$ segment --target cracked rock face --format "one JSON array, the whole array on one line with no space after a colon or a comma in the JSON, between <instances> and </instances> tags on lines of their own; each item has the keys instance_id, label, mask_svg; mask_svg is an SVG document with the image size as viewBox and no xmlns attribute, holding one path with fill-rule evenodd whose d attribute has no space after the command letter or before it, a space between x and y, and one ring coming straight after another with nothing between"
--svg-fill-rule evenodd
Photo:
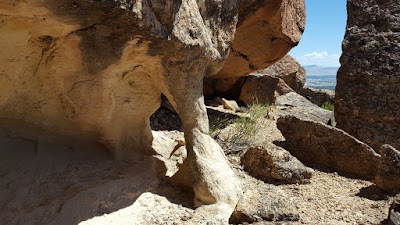
<instances>
[{"instance_id":1,"label":"cracked rock face","mask_svg":"<svg viewBox=\"0 0 400 225\"><path fill-rule=\"evenodd\" d=\"M123 161L129 161L137 156L136 152L153 154L151 146L153 139L149 124L149 117L159 106L161 93L168 98L181 119L185 135L187 173L194 191L196 206L218 220L226 223L242 193L241 185L224 157L222 150L208 135L208 121L203 98L203 77L217 73L229 55L238 19L238 7L246 5L241 11L242 18L239 22L238 35L243 35L256 29L260 23L271 24L282 33L282 42L289 50L300 38L302 23L298 24L305 15L296 4L304 1L243 1L239 4L236 0L199 0L167 1L147 0L91 1L47 0L15 1L8 0L0 2L0 125L9 129L9 133L16 136L20 135L35 139L55 140L67 138L100 141L114 151L117 158ZM262 62L270 60L268 55L257 55ZM233 55L244 46L234 44ZM269 44L281 43L281 35ZM271 54L278 58L284 55L279 52ZM247 37L238 37L238 42ZM256 5L260 7L253 12Z\"/></svg>"},{"instance_id":2,"label":"cracked rock face","mask_svg":"<svg viewBox=\"0 0 400 225\"><path fill-rule=\"evenodd\" d=\"M341 58L341 67L338 72L335 102L335 117L337 121L337 126L353 135L364 142L370 145L375 149L379 149L382 144L389 144L398 149L400 148L400 131L399 127L400 121L400 18L400 5L398 0L379 1L375 0L347 0L348 20L346 34L343 43L343 54Z\"/></svg>"}]
</instances>

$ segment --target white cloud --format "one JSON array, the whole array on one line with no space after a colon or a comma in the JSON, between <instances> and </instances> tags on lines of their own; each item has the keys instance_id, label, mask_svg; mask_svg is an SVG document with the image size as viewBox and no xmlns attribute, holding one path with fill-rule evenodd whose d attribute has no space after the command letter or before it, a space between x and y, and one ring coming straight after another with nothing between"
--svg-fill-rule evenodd
<instances>
[{"instance_id":1,"label":"white cloud","mask_svg":"<svg viewBox=\"0 0 400 225\"><path fill-rule=\"evenodd\" d=\"M326 51L323 51L319 52L315 52L309 53L299 56L294 56L298 62L304 66L307 65L332 66L332 67L336 66L340 66L339 60L340 56L339 54L331 54Z\"/></svg>"}]
</instances>

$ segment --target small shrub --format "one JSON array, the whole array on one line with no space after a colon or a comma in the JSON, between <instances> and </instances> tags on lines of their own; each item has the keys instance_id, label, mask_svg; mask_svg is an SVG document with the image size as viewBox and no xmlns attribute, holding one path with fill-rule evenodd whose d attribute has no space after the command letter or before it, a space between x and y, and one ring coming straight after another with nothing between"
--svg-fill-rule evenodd
<instances>
[{"instance_id":1,"label":"small shrub","mask_svg":"<svg viewBox=\"0 0 400 225\"><path fill-rule=\"evenodd\" d=\"M324 102L321 106L321 108L326 110L333 111L334 111L334 105L327 101L328 102Z\"/></svg>"},{"instance_id":2,"label":"small shrub","mask_svg":"<svg viewBox=\"0 0 400 225\"><path fill-rule=\"evenodd\" d=\"M259 121L259 119L263 118L268 115L269 109L271 108L267 105L259 104L253 104L250 109L249 112L249 117L240 117L236 119L235 118L234 124L235 122L235 130L234 139L241 141L246 140L250 140L255 137L256 134L260 128Z\"/></svg>"}]
</instances>

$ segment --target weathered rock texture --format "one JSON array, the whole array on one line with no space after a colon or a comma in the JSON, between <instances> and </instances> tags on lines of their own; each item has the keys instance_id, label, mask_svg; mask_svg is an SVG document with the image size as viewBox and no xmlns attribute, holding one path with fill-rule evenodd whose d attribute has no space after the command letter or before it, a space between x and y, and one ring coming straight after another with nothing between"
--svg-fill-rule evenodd
<instances>
[{"instance_id":1,"label":"weathered rock texture","mask_svg":"<svg viewBox=\"0 0 400 225\"><path fill-rule=\"evenodd\" d=\"M119 159L128 161L135 157L134 151L149 154L153 153L151 146L153 137L150 129L149 118L160 105L160 95L164 94L181 118L184 132L187 156L185 160L195 195L195 204L203 210L210 209L210 214L226 222L241 194L241 185L228 165L220 147L208 136L209 128L203 97L203 78L218 73L231 51L230 58L224 68L234 69L231 65L240 61L236 75L243 75L259 66L266 66L280 58L299 41L304 25L304 0L245 1L190 0L174 1L139 0L135 1L118 0L92 1L45 0L21 1L8 0L0 2L0 118L9 123L0 125L25 131L29 126L44 130L46 139L56 136L90 139L101 142L114 150ZM238 20L238 8L240 12L239 26L234 46L230 48ZM36 132L27 133L37 139ZM265 50L257 47L262 43Z\"/></svg>"},{"instance_id":2,"label":"weathered rock texture","mask_svg":"<svg viewBox=\"0 0 400 225\"><path fill-rule=\"evenodd\" d=\"M356 139L347 133L343 131L319 122L302 120L293 116L288 116L278 119L278 128L292 147L289 152L301 161L333 169L336 171L353 175L365 179L372 180L377 170L380 160L380 155L375 152L372 148Z\"/></svg>"},{"instance_id":3,"label":"weathered rock texture","mask_svg":"<svg viewBox=\"0 0 400 225\"><path fill-rule=\"evenodd\" d=\"M285 55L282 59L275 63L271 66L265 69L259 71L256 73L267 75L273 77L280 78L290 87L296 92L300 92L304 85L306 80L306 72L304 68L292 57L289 55Z\"/></svg>"},{"instance_id":4,"label":"weathered rock texture","mask_svg":"<svg viewBox=\"0 0 400 225\"><path fill-rule=\"evenodd\" d=\"M239 19L237 29L231 50L232 50L222 70L215 76L222 77L238 77L266 68L285 56L290 49L297 45L304 30L305 22L305 8L303 0L273 0L269 1L257 0L248 0L246 1L239 1Z\"/></svg>"},{"instance_id":5,"label":"weathered rock texture","mask_svg":"<svg viewBox=\"0 0 400 225\"><path fill-rule=\"evenodd\" d=\"M157 178L153 170L150 158L130 164L121 165L113 160L104 148L98 145L83 145L73 142L66 144L48 143L15 137L5 137L6 131L0 128L0 224L16 225L27 224L52 224L69 225L76 224L94 217L99 217L109 224L160 224L166 220L175 221L182 225L179 218L183 217L194 210L172 204L166 200L187 206L191 206L193 197L190 192L186 192ZM150 192L155 194L150 196L144 192Z\"/></svg>"},{"instance_id":6,"label":"weathered rock texture","mask_svg":"<svg viewBox=\"0 0 400 225\"><path fill-rule=\"evenodd\" d=\"M242 87L239 98L240 101L247 105L251 105L256 103L263 104L270 104L274 103L277 97L288 93L293 91L282 79L258 74L252 74L246 77L246 81Z\"/></svg>"},{"instance_id":7,"label":"weathered rock texture","mask_svg":"<svg viewBox=\"0 0 400 225\"><path fill-rule=\"evenodd\" d=\"M374 179L374 183L380 188L388 191L393 193L400 192L400 151L396 150L391 146L386 144L381 147L379 152L381 155L382 159L377 170L377 174Z\"/></svg>"},{"instance_id":8,"label":"weathered rock texture","mask_svg":"<svg viewBox=\"0 0 400 225\"><path fill-rule=\"evenodd\" d=\"M289 116L278 119L278 127L290 145L289 150L291 154L303 162L321 166L359 178L373 181L379 188L391 193L398 193L400 190L400 152L389 145L385 145L381 146L379 153L374 151L371 147L352 136L346 132L337 128L329 126L320 122L301 119L294 116Z\"/></svg>"},{"instance_id":9,"label":"weathered rock texture","mask_svg":"<svg viewBox=\"0 0 400 225\"><path fill-rule=\"evenodd\" d=\"M341 58L341 67L338 72L336 92L335 115L337 126L377 149L383 144L389 144L398 149L400 148L400 74L400 5L398 0L379 1L375 0L347 0L348 16L347 30L343 44L343 54Z\"/></svg>"},{"instance_id":10,"label":"weathered rock texture","mask_svg":"<svg viewBox=\"0 0 400 225\"><path fill-rule=\"evenodd\" d=\"M257 178L267 182L281 181L284 183L309 183L313 173L312 169L305 166L296 158L292 156L289 152L279 147L272 144L269 144L266 148L262 147L253 147L248 150L241 158L241 163L244 167L244 170L248 172L251 175Z\"/></svg>"},{"instance_id":11,"label":"weathered rock texture","mask_svg":"<svg viewBox=\"0 0 400 225\"><path fill-rule=\"evenodd\" d=\"M219 211L213 207L217 205L222 211L216 214L221 219L227 221L241 194L241 186L226 161L220 148L208 135L208 122L203 98L202 81L205 74L214 74L221 69L229 53L237 21L237 2L233 0L227 1L122 1L74 1L35 0L31 1L1 1L0 6L0 112L0 119L9 121L9 126L15 130L18 123L23 131L27 126L37 127L49 133L45 139L52 139L49 134L78 137L100 141L115 151L120 160L131 160L134 151L151 154L152 135L149 124L149 117L159 107L161 92L169 99L182 120L187 152L186 162L189 166L189 171L194 192L196 206L208 205L201 208L209 208L213 212Z\"/></svg>"},{"instance_id":12,"label":"weathered rock texture","mask_svg":"<svg viewBox=\"0 0 400 225\"><path fill-rule=\"evenodd\" d=\"M308 100L314 104L321 106L325 103L327 102L331 104L334 104L335 100L335 92L331 90L322 90L306 87L305 87L301 89L300 94Z\"/></svg>"},{"instance_id":13,"label":"weathered rock texture","mask_svg":"<svg viewBox=\"0 0 400 225\"><path fill-rule=\"evenodd\" d=\"M295 116L302 119L307 120L318 121L327 124L332 120L333 116L333 112L326 110L319 107L309 101L302 96L294 92L289 93L278 97L275 102L276 108L275 112L278 117L291 116Z\"/></svg>"},{"instance_id":14,"label":"weathered rock texture","mask_svg":"<svg viewBox=\"0 0 400 225\"><path fill-rule=\"evenodd\" d=\"M172 223L179 224L207 224L208 221L203 217L202 219L197 213L196 215L201 218L193 218L193 210L176 205L170 202L167 198L148 192L147 192L140 195L133 204L114 212L94 217L80 223L78 225L99 225L97 224L110 225L116 224L123 225L131 225L154 224ZM187 220L194 220L196 222L190 221Z\"/></svg>"},{"instance_id":15,"label":"weathered rock texture","mask_svg":"<svg viewBox=\"0 0 400 225\"><path fill-rule=\"evenodd\" d=\"M271 185L266 188L264 187L259 187L255 189L252 187L247 190L239 201L230 219L230 223L237 224L242 224L260 222L262 225L264 221L285 222L285 223L299 221L299 214L294 203L290 197L280 190L273 185Z\"/></svg>"}]
</instances>

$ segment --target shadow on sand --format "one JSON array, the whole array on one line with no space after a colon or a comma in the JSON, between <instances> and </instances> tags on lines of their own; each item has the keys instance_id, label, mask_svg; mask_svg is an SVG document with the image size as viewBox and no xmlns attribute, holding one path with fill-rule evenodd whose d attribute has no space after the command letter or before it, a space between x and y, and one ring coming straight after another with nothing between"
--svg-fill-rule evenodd
<instances>
[{"instance_id":1,"label":"shadow on sand","mask_svg":"<svg viewBox=\"0 0 400 225\"><path fill-rule=\"evenodd\" d=\"M185 192L157 178L153 171L151 158L144 158L128 165L117 164L102 146L94 145L68 144L60 145L33 141L21 138L2 136L0 141L0 221L5 224L76 224L94 217L111 213L132 205L144 192L149 192L166 197L168 201L188 207L192 204L193 194Z\"/></svg>"}]
</instances>

